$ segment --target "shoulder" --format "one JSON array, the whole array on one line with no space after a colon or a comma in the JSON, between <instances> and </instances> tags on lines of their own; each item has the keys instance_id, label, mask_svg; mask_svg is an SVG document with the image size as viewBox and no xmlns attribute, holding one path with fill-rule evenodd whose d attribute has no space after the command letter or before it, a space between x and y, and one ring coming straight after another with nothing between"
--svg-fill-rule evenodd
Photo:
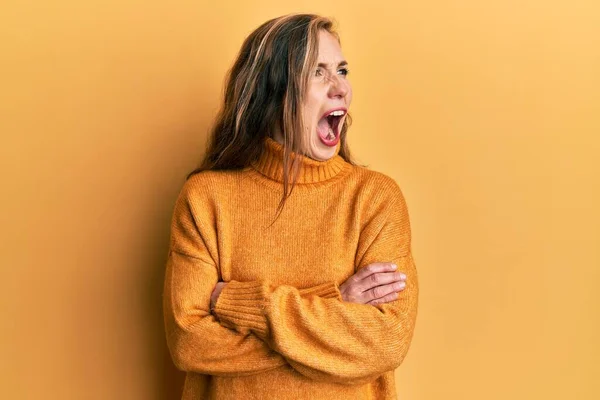
<instances>
[{"instance_id":1,"label":"shoulder","mask_svg":"<svg viewBox=\"0 0 600 400\"><path fill-rule=\"evenodd\" d=\"M238 170L205 170L192 174L185 182L184 187L189 188L189 190L218 190L227 185L239 172Z\"/></svg>"},{"instance_id":2,"label":"shoulder","mask_svg":"<svg viewBox=\"0 0 600 400\"><path fill-rule=\"evenodd\" d=\"M218 212L219 199L225 198L230 191L228 183L228 171L216 171L206 170L194 174L185 180L180 184L174 207L176 213L185 213L193 215L196 218L205 218L213 220Z\"/></svg>"},{"instance_id":3,"label":"shoulder","mask_svg":"<svg viewBox=\"0 0 600 400\"><path fill-rule=\"evenodd\" d=\"M241 173L237 170L205 170L192 175L184 181L180 191L180 197L184 197L190 200L202 200L217 199L230 193L236 181L236 177Z\"/></svg>"},{"instance_id":4,"label":"shoulder","mask_svg":"<svg viewBox=\"0 0 600 400\"><path fill-rule=\"evenodd\" d=\"M369 203L374 204L387 203L391 202L404 201L404 198L402 190L398 182L390 176L384 173L360 166L355 166L355 172L357 175L357 195L366 199L369 199Z\"/></svg>"},{"instance_id":5,"label":"shoulder","mask_svg":"<svg viewBox=\"0 0 600 400\"><path fill-rule=\"evenodd\" d=\"M223 207L232 196L235 188L236 175L240 175L237 170L206 170L195 173L181 183L176 198L174 206L174 213L175 219L180 219L193 220L198 227L202 227L203 232L211 232L216 227L215 222L222 213Z\"/></svg>"},{"instance_id":6,"label":"shoulder","mask_svg":"<svg viewBox=\"0 0 600 400\"><path fill-rule=\"evenodd\" d=\"M409 219L407 204L400 184L388 174L359 166L355 169L357 186L354 194L357 207L355 216L359 220L362 234L366 233L371 229L379 229L385 222L390 220L403 222Z\"/></svg>"}]
</instances>

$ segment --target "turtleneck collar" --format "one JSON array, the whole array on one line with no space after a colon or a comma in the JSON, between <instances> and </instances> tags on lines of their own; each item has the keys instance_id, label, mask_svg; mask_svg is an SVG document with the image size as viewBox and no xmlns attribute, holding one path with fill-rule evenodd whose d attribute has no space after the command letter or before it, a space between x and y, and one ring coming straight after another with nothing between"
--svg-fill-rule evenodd
<instances>
[{"instance_id":1,"label":"turtleneck collar","mask_svg":"<svg viewBox=\"0 0 600 400\"><path fill-rule=\"evenodd\" d=\"M297 182L297 184L306 184L322 182L335 177L350 166L339 154L340 146L341 141L336 147L334 155L327 160L321 161L313 159L307 156L300 155L294 152L291 153L292 161L297 155L302 160ZM278 182L283 182L283 161L284 149L282 144L267 136L264 140L264 146L263 151L259 159L252 163L252 167L266 177Z\"/></svg>"}]
</instances>

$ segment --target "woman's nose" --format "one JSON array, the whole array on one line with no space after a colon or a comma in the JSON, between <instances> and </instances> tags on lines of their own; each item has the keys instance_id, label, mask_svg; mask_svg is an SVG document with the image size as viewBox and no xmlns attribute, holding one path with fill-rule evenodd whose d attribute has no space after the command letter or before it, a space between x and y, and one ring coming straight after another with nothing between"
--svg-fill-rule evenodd
<instances>
[{"instance_id":1,"label":"woman's nose","mask_svg":"<svg viewBox=\"0 0 600 400\"><path fill-rule=\"evenodd\" d=\"M334 77L330 78L330 85L328 95L333 98L338 97L345 97L348 91L347 84L338 74Z\"/></svg>"}]
</instances>

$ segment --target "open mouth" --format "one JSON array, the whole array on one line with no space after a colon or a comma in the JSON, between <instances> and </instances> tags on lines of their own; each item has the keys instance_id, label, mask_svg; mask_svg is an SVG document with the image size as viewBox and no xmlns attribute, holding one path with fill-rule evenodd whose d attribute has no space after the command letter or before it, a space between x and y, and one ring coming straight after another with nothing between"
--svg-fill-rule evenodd
<instances>
[{"instance_id":1,"label":"open mouth","mask_svg":"<svg viewBox=\"0 0 600 400\"><path fill-rule=\"evenodd\" d=\"M340 129L340 123L346 113L346 110L334 110L320 119L317 126L317 131L319 135L323 140L328 141L333 141L339 137Z\"/></svg>"}]
</instances>

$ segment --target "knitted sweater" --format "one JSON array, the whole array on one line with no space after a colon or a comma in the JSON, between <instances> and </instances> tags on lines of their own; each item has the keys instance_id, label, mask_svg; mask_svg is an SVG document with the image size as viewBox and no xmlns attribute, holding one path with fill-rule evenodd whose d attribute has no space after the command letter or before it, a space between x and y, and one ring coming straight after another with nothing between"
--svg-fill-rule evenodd
<instances>
[{"instance_id":1,"label":"knitted sweater","mask_svg":"<svg viewBox=\"0 0 600 400\"><path fill-rule=\"evenodd\" d=\"M417 315L418 293L417 273L411 251L411 233L407 205L398 184L385 174L347 163L339 154L339 143L332 159L320 161L303 156L301 174L277 221L271 226L283 189L283 146L267 137L260 159L240 170L204 171L193 176L184 183L174 207L163 300L167 344L175 366L187 372L182 399L327 399L396 399L394 371L404 360L412 340ZM376 262L392 262L407 276L405 288L394 302L377 305L343 302L338 286L363 267ZM210 308L211 294L218 281L227 281L212 312Z\"/></svg>"}]
</instances>

